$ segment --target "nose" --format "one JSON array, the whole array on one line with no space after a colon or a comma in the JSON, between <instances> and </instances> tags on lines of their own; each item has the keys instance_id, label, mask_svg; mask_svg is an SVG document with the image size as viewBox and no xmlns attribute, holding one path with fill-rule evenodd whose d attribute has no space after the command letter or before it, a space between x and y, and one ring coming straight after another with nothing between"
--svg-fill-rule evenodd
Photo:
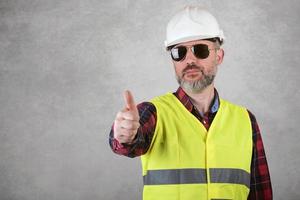
<instances>
[{"instance_id":1,"label":"nose","mask_svg":"<svg viewBox=\"0 0 300 200\"><path fill-rule=\"evenodd\" d=\"M189 47L187 50L186 56L184 62L186 62L186 64L190 64L195 63L196 59L197 59L192 51L193 50Z\"/></svg>"}]
</instances>

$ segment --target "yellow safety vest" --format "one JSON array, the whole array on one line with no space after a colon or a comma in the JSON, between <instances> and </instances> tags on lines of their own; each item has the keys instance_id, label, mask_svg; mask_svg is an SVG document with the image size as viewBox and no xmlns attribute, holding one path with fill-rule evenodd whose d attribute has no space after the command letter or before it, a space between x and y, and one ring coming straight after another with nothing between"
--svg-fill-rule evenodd
<instances>
[{"instance_id":1,"label":"yellow safety vest","mask_svg":"<svg viewBox=\"0 0 300 200\"><path fill-rule=\"evenodd\" d=\"M250 169L252 154L252 133L251 122L247 110L244 108L230 103L220 98L220 105L215 117L208 131L205 128L193 114L189 112L179 100L170 92L165 95L154 98L151 102L155 105L157 112L157 119L155 132L149 150L141 158L142 162L144 183L143 200L233 200L246 200L249 194L250 180Z\"/></svg>"}]
</instances>

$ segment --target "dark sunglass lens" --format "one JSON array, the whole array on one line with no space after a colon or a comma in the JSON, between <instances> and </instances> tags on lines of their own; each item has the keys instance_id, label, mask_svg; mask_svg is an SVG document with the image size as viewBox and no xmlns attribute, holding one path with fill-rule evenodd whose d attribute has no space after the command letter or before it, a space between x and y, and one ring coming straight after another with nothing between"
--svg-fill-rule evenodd
<instances>
[{"instance_id":1,"label":"dark sunglass lens","mask_svg":"<svg viewBox=\"0 0 300 200\"><path fill-rule=\"evenodd\" d=\"M182 60L185 56L187 51L185 47L181 46L173 48L171 50L171 56L174 61L178 61Z\"/></svg>"},{"instance_id":2,"label":"dark sunglass lens","mask_svg":"<svg viewBox=\"0 0 300 200\"><path fill-rule=\"evenodd\" d=\"M198 44L193 47L193 51L195 56L200 59L204 59L208 57L209 55L209 50L207 45L203 44Z\"/></svg>"}]
</instances>

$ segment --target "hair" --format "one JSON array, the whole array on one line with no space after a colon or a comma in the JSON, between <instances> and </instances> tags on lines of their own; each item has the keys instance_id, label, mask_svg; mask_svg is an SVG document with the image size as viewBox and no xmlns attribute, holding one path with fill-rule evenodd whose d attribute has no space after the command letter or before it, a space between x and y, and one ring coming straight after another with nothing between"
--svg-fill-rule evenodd
<instances>
[{"instance_id":1,"label":"hair","mask_svg":"<svg viewBox=\"0 0 300 200\"><path fill-rule=\"evenodd\" d=\"M223 41L219 39L221 38L218 37L214 37L216 38L203 39L206 40L207 40L215 43L216 45L216 47L220 48L221 44L222 46Z\"/></svg>"},{"instance_id":2,"label":"hair","mask_svg":"<svg viewBox=\"0 0 300 200\"><path fill-rule=\"evenodd\" d=\"M219 37L215 37L213 38L204 39L204 40L210 41L214 43L215 43L217 48L221 48L220 47L223 43L222 39L221 41ZM169 46L166 48L168 52L169 51L175 46L176 46L176 44L174 45Z\"/></svg>"}]
</instances>

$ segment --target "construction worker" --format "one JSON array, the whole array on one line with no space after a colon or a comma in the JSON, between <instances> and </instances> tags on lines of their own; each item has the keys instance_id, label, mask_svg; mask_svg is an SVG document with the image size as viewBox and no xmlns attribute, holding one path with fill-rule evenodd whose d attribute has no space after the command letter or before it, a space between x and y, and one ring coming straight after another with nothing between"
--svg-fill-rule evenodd
<instances>
[{"instance_id":1,"label":"construction worker","mask_svg":"<svg viewBox=\"0 0 300 200\"><path fill-rule=\"evenodd\" d=\"M219 97L218 93L214 86L214 80L218 67L223 61L224 51L221 47L224 41L224 35L215 17L206 10L196 6L187 6L173 17L168 24L165 45L171 56L179 86L176 92L166 94L136 105L133 96L130 91L125 91L124 96L125 102L124 109L117 113L109 138L110 146L115 153L131 157L141 156L144 182L143 200L208 200L225 199L244 200L248 199L263 200L272 199L272 189L268 167L261 136L255 117L250 111L243 107L229 102Z\"/></svg>"}]
</instances>

